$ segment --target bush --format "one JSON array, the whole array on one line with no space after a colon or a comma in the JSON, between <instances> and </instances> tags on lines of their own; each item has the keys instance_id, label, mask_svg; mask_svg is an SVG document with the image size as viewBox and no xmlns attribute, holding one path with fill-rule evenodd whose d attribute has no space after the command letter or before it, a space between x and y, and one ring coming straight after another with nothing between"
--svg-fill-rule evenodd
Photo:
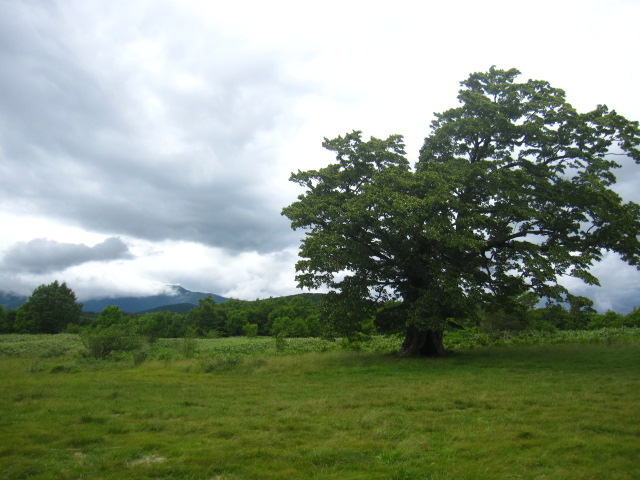
<instances>
[{"instance_id":1,"label":"bush","mask_svg":"<svg viewBox=\"0 0 640 480\"><path fill-rule=\"evenodd\" d=\"M121 325L113 325L108 327L86 332L81 334L81 340L86 349L89 356L100 359L106 359L114 352L126 352L136 350L142 348L142 343L139 336L133 334L128 327Z\"/></svg>"},{"instance_id":2,"label":"bush","mask_svg":"<svg viewBox=\"0 0 640 480\"><path fill-rule=\"evenodd\" d=\"M588 325L588 329L598 329L610 327L615 328L624 326L624 322L625 318L624 316L612 310L608 310L605 314L597 314L592 316L591 320Z\"/></svg>"},{"instance_id":3,"label":"bush","mask_svg":"<svg viewBox=\"0 0 640 480\"><path fill-rule=\"evenodd\" d=\"M257 324L249 323L243 327L243 329L245 336L252 338L257 336L259 327Z\"/></svg>"},{"instance_id":4,"label":"bush","mask_svg":"<svg viewBox=\"0 0 640 480\"><path fill-rule=\"evenodd\" d=\"M276 352L281 353L287 348L288 344L285 333L281 332L274 336L275 342Z\"/></svg>"},{"instance_id":5,"label":"bush","mask_svg":"<svg viewBox=\"0 0 640 480\"><path fill-rule=\"evenodd\" d=\"M183 339L181 339L179 346L179 350L182 355L186 358L192 358L197 355L198 349L198 345L195 336L196 331L192 329L188 329Z\"/></svg>"},{"instance_id":6,"label":"bush","mask_svg":"<svg viewBox=\"0 0 640 480\"><path fill-rule=\"evenodd\" d=\"M114 325L118 325L123 323L123 313L118 306L106 306L102 311L97 318L96 323L98 327L103 328L110 327Z\"/></svg>"},{"instance_id":7,"label":"bush","mask_svg":"<svg viewBox=\"0 0 640 480\"><path fill-rule=\"evenodd\" d=\"M176 338L184 335L185 329L185 315L168 311L162 311L160 312L153 312L144 314L130 318L129 322L137 333L147 338L149 342L153 343L159 338Z\"/></svg>"},{"instance_id":8,"label":"bush","mask_svg":"<svg viewBox=\"0 0 640 480\"><path fill-rule=\"evenodd\" d=\"M291 318L287 316L279 317L274 320L271 329L271 334L276 337L279 336L303 338L310 336L310 329L304 319L300 318Z\"/></svg>"},{"instance_id":9,"label":"bush","mask_svg":"<svg viewBox=\"0 0 640 480\"><path fill-rule=\"evenodd\" d=\"M636 308L625 316L623 322L624 322L624 326L631 327L640 327L640 309Z\"/></svg>"},{"instance_id":10,"label":"bush","mask_svg":"<svg viewBox=\"0 0 640 480\"><path fill-rule=\"evenodd\" d=\"M143 350L138 350L140 351L134 351L133 356L133 360L134 366L138 366L145 362L146 361L148 356L147 352Z\"/></svg>"}]
</instances>

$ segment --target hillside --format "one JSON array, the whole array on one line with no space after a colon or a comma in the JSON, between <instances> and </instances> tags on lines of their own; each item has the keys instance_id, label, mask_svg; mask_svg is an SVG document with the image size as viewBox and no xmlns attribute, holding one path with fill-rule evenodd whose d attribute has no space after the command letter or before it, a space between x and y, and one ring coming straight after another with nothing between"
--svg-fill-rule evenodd
<instances>
[{"instance_id":1,"label":"hillside","mask_svg":"<svg viewBox=\"0 0 640 480\"><path fill-rule=\"evenodd\" d=\"M148 313L154 313L158 312L167 311L181 314L185 314L197 307L198 305L191 303L179 303L177 304L172 304L159 306L151 309L138 312L134 312L144 314Z\"/></svg>"}]
</instances>

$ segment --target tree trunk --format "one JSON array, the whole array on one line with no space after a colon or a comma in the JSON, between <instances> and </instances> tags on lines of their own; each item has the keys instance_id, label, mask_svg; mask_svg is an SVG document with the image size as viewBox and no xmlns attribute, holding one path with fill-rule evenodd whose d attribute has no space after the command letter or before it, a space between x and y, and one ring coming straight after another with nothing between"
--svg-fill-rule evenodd
<instances>
[{"instance_id":1,"label":"tree trunk","mask_svg":"<svg viewBox=\"0 0 640 480\"><path fill-rule=\"evenodd\" d=\"M443 343L443 332L439 330L428 330L422 331L410 329L407 333L398 355L401 357L418 356L435 357L440 357L446 354Z\"/></svg>"}]
</instances>

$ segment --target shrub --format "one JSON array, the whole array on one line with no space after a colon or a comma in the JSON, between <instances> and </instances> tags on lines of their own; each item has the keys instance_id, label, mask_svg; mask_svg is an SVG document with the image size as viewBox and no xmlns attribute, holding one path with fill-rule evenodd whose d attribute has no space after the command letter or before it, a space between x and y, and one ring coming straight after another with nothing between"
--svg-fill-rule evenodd
<instances>
[{"instance_id":1,"label":"shrub","mask_svg":"<svg viewBox=\"0 0 640 480\"><path fill-rule=\"evenodd\" d=\"M275 342L276 352L281 353L287 348L288 344L285 333L281 332L276 335L275 336Z\"/></svg>"},{"instance_id":2,"label":"shrub","mask_svg":"<svg viewBox=\"0 0 640 480\"><path fill-rule=\"evenodd\" d=\"M137 350L139 351L134 351L133 356L133 360L134 366L138 366L142 364L147 359L148 355L146 351L142 350Z\"/></svg>"},{"instance_id":3,"label":"shrub","mask_svg":"<svg viewBox=\"0 0 640 480\"><path fill-rule=\"evenodd\" d=\"M114 352L124 352L136 350L142 348L142 343L139 336L133 334L128 327L121 325L113 325L108 327L92 331L88 331L81 334L81 340L86 349L89 356L100 359L106 359Z\"/></svg>"},{"instance_id":4,"label":"shrub","mask_svg":"<svg viewBox=\"0 0 640 480\"><path fill-rule=\"evenodd\" d=\"M97 327L104 328L123 323L123 313L118 306L106 306L99 315L96 321Z\"/></svg>"},{"instance_id":5,"label":"shrub","mask_svg":"<svg viewBox=\"0 0 640 480\"><path fill-rule=\"evenodd\" d=\"M625 316L623 321L625 326L630 327L640 327L640 309L636 308Z\"/></svg>"},{"instance_id":6,"label":"shrub","mask_svg":"<svg viewBox=\"0 0 640 480\"><path fill-rule=\"evenodd\" d=\"M239 356L225 356L221 357L218 357L206 359L201 360L200 364L202 371L206 373L230 371L238 369L242 363L243 359Z\"/></svg>"},{"instance_id":7,"label":"shrub","mask_svg":"<svg viewBox=\"0 0 640 480\"><path fill-rule=\"evenodd\" d=\"M257 336L259 327L257 324L251 323L247 323L243 328L243 329L245 336L252 338Z\"/></svg>"},{"instance_id":8,"label":"shrub","mask_svg":"<svg viewBox=\"0 0 640 480\"><path fill-rule=\"evenodd\" d=\"M624 326L625 317L615 311L609 310L604 314L597 314L592 316L591 320L588 325L588 328L593 329L599 329L608 327L612 327L614 328Z\"/></svg>"},{"instance_id":9,"label":"shrub","mask_svg":"<svg viewBox=\"0 0 640 480\"><path fill-rule=\"evenodd\" d=\"M196 337L195 339L196 331L190 327L185 334L179 345L179 350L182 355L186 358L193 358L197 353L198 347Z\"/></svg>"},{"instance_id":10,"label":"shrub","mask_svg":"<svg viewBox=\"0 0 640 480\"><path fill-rule=\"evenodd\" d=\"M184 333L184 321L185 315L167 311L148 313L132 318L130 322L137 333L147 338L147 339L152 344L160 338L181 337Z\"/></svg>"},{"instance_id":11,"label":"shrub","mask_svg":"<svg viewBox=\"0 0 640 480\"><path fill-rule=\"evenodd\" d=\"M310 333L309 327L303 318L291 318L287 316L282 317L279 317L274 320L271 329L271 334L274 336L296 337L300 338L309 337Z\"/></svg>"}]
</instances>

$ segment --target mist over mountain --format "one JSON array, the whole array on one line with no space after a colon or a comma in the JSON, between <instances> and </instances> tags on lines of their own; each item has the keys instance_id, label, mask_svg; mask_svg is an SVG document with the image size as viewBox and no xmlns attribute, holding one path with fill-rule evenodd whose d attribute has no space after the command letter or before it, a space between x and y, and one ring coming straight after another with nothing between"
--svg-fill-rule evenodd
<instances>
[{"instance_id":1,"label":"mist over mountain","mask_svg":"<svg viewBox=\"0 0 640 480\"><path fill-rule=\"evenodd\" d=\"M12 292L0 291L0 305L4 306L7 309L11 309L18 308L28 300L28 296L17 295Z\"/></svg>"},{"instance_id":2,"label":"mist over mountain","mask_svg":"<svg viewBox=\"0 0 640 480\"><path fill-rule=\"evenodd\" d=\"M100 312L108 306L117 306L123 311L129 313L136 313L145 311L158 309L160 307L182 304L192 304L197 306L200 299L210 296L218 303L226 302L229 299L216 294L199 292L194 292L187 290L180 286L170 286L171 290L169 293L143 297L122 297L95 299L88 300L83 303L83 311L88 312Z\"/></svg>"},{"instance_id":3,"label":"mist over mountain","mask_svg":"<svg viewBox=\"0 0 640 480\"><path fill-rule=\"evenodd\" d=\"M164 294L141 297L118 297L110 298L90 299L83 302L83 311L88 312L100 312L108 306L118 306L123 312L132 313L137 313L152 310L159 310L163 307L184 304L179 309L184 309L186 304L197 306L200 299L210 296L218 303L226 302L228 298L220 296L216 294L190 291L180 286L170 286L170 291ZM0 291L0 304L8 309L19 307L28 300L28 296L21 296L8 292Z\"/></svg>"}]
</instances>

